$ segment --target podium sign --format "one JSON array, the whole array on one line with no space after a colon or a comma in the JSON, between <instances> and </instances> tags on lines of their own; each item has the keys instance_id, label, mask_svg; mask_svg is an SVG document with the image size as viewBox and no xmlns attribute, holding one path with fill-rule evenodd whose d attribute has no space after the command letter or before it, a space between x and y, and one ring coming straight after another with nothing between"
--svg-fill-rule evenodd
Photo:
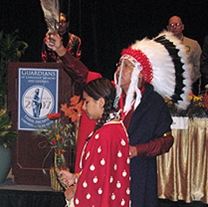
<instances>
[{"instance_id":1,"label":"podium sign","mask_svg":"<svg viewBox=\"0 0 208 207\"><path fill-rule=\"evenodd\" d=\"M51 122L47 118L47 114L56 113L58 109L58 75L59 69L48 69L22 68L18 68L18 109L18 130L28 130L33 131L37 129L37 126L43 128Z\"/></svg>"},{"instance_id":2,"label":"podium sign","mask_svg":"<svg viewBox=\"0 0 208 207\"><path fill-rule=\"evenodd\" d=\"M73 84L71 79L67 73L63 69L61 64L55 63L22 63L18 62L16 63L9 63L8 68L8 110L11 114L12 122L12 128L18 131L18 137L12 148L12 173L14 177L14 181L16 184L35 185L50 185L49 169L53 164L53 151L50 152L50 148L40 148L40 143L46 139L43 137L37 137L35 130L36 126L47 123L46 113L53 113L59 111L60 105L67 102L73 94ZM66 152L66 160L69 164L69 167L74 164L69 162L71 152Z\"/></svg>"}]
</instances>

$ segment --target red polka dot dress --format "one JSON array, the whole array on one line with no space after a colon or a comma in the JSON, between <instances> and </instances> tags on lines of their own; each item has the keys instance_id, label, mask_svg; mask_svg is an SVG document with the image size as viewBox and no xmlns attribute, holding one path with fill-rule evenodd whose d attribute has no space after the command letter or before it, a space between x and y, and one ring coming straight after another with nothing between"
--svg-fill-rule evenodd
<instances>
[{"instance_id":1,"label":"red polka dot dress","mask_svg":"<svg viewBox=\"0 0 208 207\"><path fill-rule=\"evenodd\" d=\"M129 156L129 147L127 134L122 123L117 121L112 121L107 123L97 130L90 139L85 148L83 152L82 163L82 170L78 181L77 188L74 199L75 206L80 207L125 207L129 207L130 193L130 169L129 165L130 161Z\"/></svg>"}]
</instances>

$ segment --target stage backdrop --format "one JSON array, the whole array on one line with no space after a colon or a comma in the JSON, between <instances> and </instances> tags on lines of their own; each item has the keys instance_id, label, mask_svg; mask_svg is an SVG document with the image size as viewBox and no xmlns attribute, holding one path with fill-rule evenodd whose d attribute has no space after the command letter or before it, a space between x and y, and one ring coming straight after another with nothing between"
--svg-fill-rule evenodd
<instances>
[{"instance_id":1,"label":"stage backdrop","mask_svg":"<svg viewBox=\"0 0 208 207\"><path fill-rule=\"evenodd\" d=\"M70 15L70 26L69 31L81 37L82 41L82 56L81 60L92 70L101 72L104 77L112 78L115 69L115 65L118 60L122 48L126 47L137 39L143 38L147 36L151 38L157 35L161 30L165 29L170 16L175 15L181 15L185 25L184 35L197 40L201 45L205 35L208 35L207 19L208 19L208 0L182 0L178 1L172 0L98 0L62 0L70 3L63 6L64 10ZM25 54L20 61L25 62L38 62L42 60L40 55L43 38L47 30L39 0L27 1L29 0L0 0L0 6L1 10L0 15L0 29L4 29L5 32L10 32L19 29L20 33L20 38L28 43L29 47Z\"/></svg>"}]
</instances>

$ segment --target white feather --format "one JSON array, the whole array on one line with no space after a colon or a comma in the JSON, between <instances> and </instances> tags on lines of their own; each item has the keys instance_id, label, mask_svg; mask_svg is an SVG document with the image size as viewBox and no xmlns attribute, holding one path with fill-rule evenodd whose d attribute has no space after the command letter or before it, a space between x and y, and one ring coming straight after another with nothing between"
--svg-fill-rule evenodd
<instances>
[{"instance_id":1,"label":"white feather","mask_svg":"<svg viewBox=\"0 0 208 207\"><path fill-rule=\"evenodd\" d=\"M43 11L45 20L50 33L57 33L57 32L59 28L59 17L60 11L59 4L59 0L40 0L42 9Z\"/></svg>"}]
</instances>

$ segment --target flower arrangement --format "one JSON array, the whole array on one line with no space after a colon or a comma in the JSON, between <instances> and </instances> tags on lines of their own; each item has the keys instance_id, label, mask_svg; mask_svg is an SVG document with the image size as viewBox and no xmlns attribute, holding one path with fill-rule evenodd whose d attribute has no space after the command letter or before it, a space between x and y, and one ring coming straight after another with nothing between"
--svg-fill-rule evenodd
<instances>
[{"instance_id":1,"label":"flower arrangement","mask_svg":"<svg viewBox=\"0 0 208 207\"><path fill-rule=\"evenodd\" d=\"M47 126L43 129L41 129L37 131L38 135L44 136L48 142L49 145L54 151L55 152L59 154L62 153L64 153L66 149L68 144L73 145L75 145L74 140L75 135L73 131L73 125L69 122L70 123L66 123L66 121L65 117L61 117L61 114L59 113L55 113L53 114L48 114L47 117L49 119L52 121L51 124Z\"/></svg>"},{"instance_id":2,"label":"flower arrangement","mask_svg":"<svg viewBox=\"0 0 208 207\"><path fill-rule=\"evenodd\" d=\"M15 141L17 137L17 132L11 128L11 121L10 117L7 112L6 110L1 109L0 112L0 145L4 147L5 148L10 147L13 141Z\"/></svg>"},{"instance_id":3,"label":"flower arrangement","mask_svg":"<svg viewBox=\"0 0 208 207\"><path fill-rule=\"evenodd\" d=\"M178 109L175 105L170 99L166 98L165 97L165 101L167 104L169 109L172 116L186 116L190 118L199 117L199 118L208 117L208 110L205 105L204 99L204 95L195 96L194 94L190 94L189 97L190 103L186 110L182 110Z\"/></svg>"},{"instance_id":4,"label":"flower arrangement","mask_svg":"<svg viewBox=\"0 0 208 207\"><path fill-rule=\"evenodd\" d=\"M82 102L79 96L74 96L70 98L70 102L69 107L67 103L61 105L60 111L63 113L58 113L48 114L47 117L51 122L51 124L40 129L36 131L37 135L45 136L46 140L46 144L43 145L43 142L39 143L40 148L44 148L49 145L54 152L54 167L50 168L51 186L53 190L63 190L63 188L66 188L66 184L61 177L59 171L61 169L67 169L65 161L64 152L69 150L73 152L72 148L75 148L76 144L76 140L79 124L79 120L81 113L82 106Z\"/></svg>"},{"instance_id":5,"label":"flower arrangement","mask_svg":"<svg viewBox=\"0 0 208 207\"><path fill-rule=\"evenodd\" d=\"M47 118L52 121L50 125L45 126L45 128L39 128L36 133L46 138L50 147L56 152L63 153L66 149L68 145L73 146L75 146L76 142L76 129L77 123L81 114L82 101L79 101L80 97L78 96L74 96L70 98L70 104L68 107L67 103L63 104L61 104L61 108L60 111L64 112L62 113L57 113L49 114L48 113Z\"/></svg>"},{"instance_id":6,"label":"flower arrangement","mask_svg":"<svg viewBox=\"0 0 208 207\"><path fill-rule=\"evenodd\" d=\"M49 125L47 125L43 128L39 128L36 132L36 134L46 138L46 140L42 142L39 143L39 147L42 148L50 147L50 149L54 151L54 153L62 156L68 147L73 148L71 147L75 148L76 144L76 140L78 128L79 118L81 114L82 102L79 96L74 96L70 98L70 102L69 107L66 103L61 105L61 107L60 111L64 113L58 113L48 114L47 117L51 121ZM64 165L64 161L60 161L60 166Z\"/></svg>"}]
</instances>

